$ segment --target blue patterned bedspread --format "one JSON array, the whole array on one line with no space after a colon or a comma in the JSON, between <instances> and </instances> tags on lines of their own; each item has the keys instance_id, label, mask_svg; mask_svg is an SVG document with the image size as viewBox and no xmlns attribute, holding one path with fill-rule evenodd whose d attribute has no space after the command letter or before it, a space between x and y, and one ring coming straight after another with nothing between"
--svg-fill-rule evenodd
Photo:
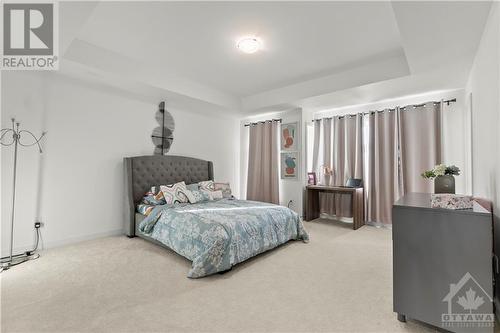
<instances>
[{"instance_id":1,"label":"blue patterned bedspread","mask_svg":"<svg viewBox=\"0 0 500 333\"><path fill-rule=\"evenodd\" d=\"M187 275L191 278L198 278L230 269L234 265L261 253L274 248L290 240L302 240L307 243L309 238L297 213L285 207L266 203L249 201L224 199L222 200L191 204L170 205L157 206L146 219L142 221L139 228L142 233L162 243L184 257L192 261L192 268Z\"/></svg>"}]
</instances>

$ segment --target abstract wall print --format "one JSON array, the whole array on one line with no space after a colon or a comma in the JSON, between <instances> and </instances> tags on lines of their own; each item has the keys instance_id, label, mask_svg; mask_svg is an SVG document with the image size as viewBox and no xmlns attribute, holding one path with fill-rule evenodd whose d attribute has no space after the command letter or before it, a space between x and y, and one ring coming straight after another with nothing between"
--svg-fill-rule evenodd
<instances>
[{"instance_id":1,"label":"abstract wall print","mask_svg":"<svg viewBox=\"0 0 500 333\"><path fill-rule=\"evenodd\" d=\"M298 149L298 124L299 123L295 122L294 123L290 123L284 124L281 125L281 150L286 151L297 151Z\"/></svg>"},{"instance_id":2,"label":"abstract wall print","mask_svg":"<svg viewBox=\"0 0 500 333\"><path fill-rule=\"evenodd\" d=\"M297 179L298 167L299 163L298 158L298 152L282 152L281 155L281 179Z\"/></svg>"},{"instance_id":3,"label":"abstract wall print","mask_svg":"<svg viewBox=\"0 0 500 333\"><path fill-rule=\"evenodd\" d=\"M156 120L160 125L154 129L151 136L154 147L154 155L166 155L168 152L173 142L173 133L175 128L175 124L174 120L172 116L165 108L165 102L162 101L159 105L159 108L155 115Z\"/></svg>"}]
</instances>

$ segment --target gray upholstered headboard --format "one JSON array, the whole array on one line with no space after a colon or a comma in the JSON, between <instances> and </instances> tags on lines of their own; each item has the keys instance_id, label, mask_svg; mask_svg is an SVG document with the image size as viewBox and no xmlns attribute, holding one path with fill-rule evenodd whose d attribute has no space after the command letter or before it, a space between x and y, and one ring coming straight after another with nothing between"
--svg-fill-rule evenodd
<instances>
[{"instance_id":1,"label":"gray upholstered headboard","mask_svg":"<svg viewBox=\"0 0 500 333\"><path fill-rule=\"evenodd\" d=\"M141 156L124 158L125 169L126 213L126 224L125 231L128 236L135 236L135 210L136 205L142 198L147 191L153 186L172 184L177 182L184 181L189 184L207 180L213 180L213 162L194 158L179 156L157 155L151 156Z\"/></svg>"}]
</instances>

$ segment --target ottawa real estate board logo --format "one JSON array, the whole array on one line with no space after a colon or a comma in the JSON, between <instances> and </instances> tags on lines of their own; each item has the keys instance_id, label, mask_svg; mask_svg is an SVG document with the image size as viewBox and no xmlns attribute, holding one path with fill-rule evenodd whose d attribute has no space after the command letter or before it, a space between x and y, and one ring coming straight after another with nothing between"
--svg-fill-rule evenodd
<instances>
[{"instance_id":1,"label":"ottawa real estate board logo","mask_svg":"<svg viewBox=\"0 0 500 333\"><path fill-rule=\"evenodd\" d=\"M493 327L494 323L494 319L492 303L492 298L488 293L468 271L457 283L453 283L449 285L449 292L441 301L447 303L447 311L441 315L442 323L442 328L453 330L452 328L473 329L488 327Z\"/></svg>"},{"instance_id":2,"label":"ottawa real estate board logo","mask_svg":"<svg viewBox=\"0 0 500 333\"><path fill-rule=\"evenodd\" d=\"M2 11L1 16L3 20L2 29L2 44L1 61L0 65L2 70L58 70L58 11L57 2L40 2L32 3L12 2L10 3L2 2Z\"/></svg>"}]
</instances>

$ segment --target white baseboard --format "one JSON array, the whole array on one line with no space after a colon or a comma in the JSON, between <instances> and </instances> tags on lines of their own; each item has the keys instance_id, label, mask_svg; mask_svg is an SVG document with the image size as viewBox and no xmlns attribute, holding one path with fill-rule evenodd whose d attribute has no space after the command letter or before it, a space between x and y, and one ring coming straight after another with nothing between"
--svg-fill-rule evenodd
<instances>
[{"instance_id":1,"label":"white baseboard","mask_svg":"<svg viewBox=\"0 0 500 333\"><path fill-rule=\"evenodd\" d=\"M74 237L58 240L46 242L44 241L43 232L39 245L38 250L42 250L64 246L95 239L114 236L122 235L125 233L121 227L120 229L112 230L104 232ZM21 246L13 248L13 254L20 254L33 249L34 244L29 245ZM9 250L8 246L2 249L1 257L9 256Z\"/></svg>"},{"instance_id":2,"label":"white baseboard","mask_svg":"<svg viewBox=\"0 0 500 333\"><path fill-rule=\"evenodd\" d=\"M69 238L67 239L47 242L43 244L43 249L53 248L72 244L95 239L120 235L124 234L122 227L121 229L112 230L105 232L87 235Z\"/></svg>"}]
</instances>

